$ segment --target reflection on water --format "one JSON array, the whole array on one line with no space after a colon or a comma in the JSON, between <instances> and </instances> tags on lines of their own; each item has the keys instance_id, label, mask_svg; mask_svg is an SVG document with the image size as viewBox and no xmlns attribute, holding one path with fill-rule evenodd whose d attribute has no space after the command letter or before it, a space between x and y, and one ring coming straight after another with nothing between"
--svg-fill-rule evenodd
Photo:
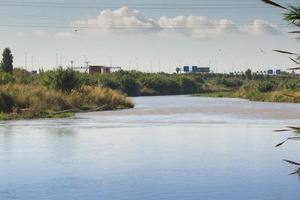
<instances>
[{"instance_id":1,"label":"reflection on water","mask_svg":"<svg viewBox=\"0 0 300 200\"><path fill-rule=\"evenodd\" d=\"M275 149L274 145L289 135L289 133L275 133L271 131L287 125L296 125L300 123L300 106L296 104L281 104L257 103L234 99L195 98L183 96L172 97L149 97L135 98L137 105L136 109L112 112L90 113L80 114L71 119L0 122L0 200L17 199L43 199L68 200L79 199L96 200L103 199L116 200L165 199L169 200L228 199L299 199L300 193L299 187L300 182L296 176L287 176L294 167L282 162L282 159L300 160L295 152L299 152L300 148L297 142L291 142L283 148Z\"/></svg>"}]
</instances>

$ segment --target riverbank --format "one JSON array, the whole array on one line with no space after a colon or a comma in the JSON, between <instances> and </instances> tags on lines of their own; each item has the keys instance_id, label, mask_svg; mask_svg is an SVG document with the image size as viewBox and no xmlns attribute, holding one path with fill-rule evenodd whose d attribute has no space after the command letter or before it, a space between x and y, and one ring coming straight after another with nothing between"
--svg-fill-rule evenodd
<instances>
[{"instance_id":1,"label":"riverbank","mask_svg":"<svg viewBox=\"0 0 300 200\"><path fill-rule=\"evenodd\" d=\"M61 92L63 91L49 89L43 86L27 84L8 84L0 86L0 120L14 120L23 119L46 118L60 118L71 117L78 112L87 112L108 110L125 109L134 107L134 103L126 96L119 92L104 88L100 88L89 86L83 86L77 89L75 89L69 92Z\"/></svg>"},{"instance_id":2,"label":"riverbank","mask_svg":"<svg viewBox=\"0 0 300 200\"><path fill-rule=\"evenodd\" d=\"M245 91L245 89L239 89L241 90L233 91L216 91L203 93L193 94L193 96L206 97L228 98L239 98L246 99L251 101L266 102L290 103L300 103L300 93L299 91L287 90L282 90L266 92L261 92L253 90L249 91Z\"/></svg>"}]
</instances>

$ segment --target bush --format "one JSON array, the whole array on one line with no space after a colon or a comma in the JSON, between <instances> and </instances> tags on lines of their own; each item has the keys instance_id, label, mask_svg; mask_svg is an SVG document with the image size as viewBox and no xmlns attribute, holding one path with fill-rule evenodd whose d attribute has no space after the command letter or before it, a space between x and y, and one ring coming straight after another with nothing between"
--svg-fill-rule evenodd
<instances>
[{"instance_id":1,"label":"bush","mask_svg":"<svg viewBox=\"0 0 300 200\"><path fill-rule=\"evenodd\" d=\"M243 85L243 81L241 79L235 78L221 78L223 79L219 80L219 84L222 84L227 87L236 88L241 87Z\"/></svg>"},{"instance_id":2,"label":"bush","mask_svg":"<svg viewBox=\"0 0 300 200\"><path fill-rule=\"evenodd\" d=\"M3 72L0 71L0 84L6 84L15 82L15 79L11 74Z\"/></svg>"},{"instance_id":3,"label":"bush","mask_svg":"<svg viewBox=\"0 0 300 200\"><path fill-rule=\"evenodd\" d=\"M163 95L178 94L181 92L180 84L174 79L171 78L164 75L154 74L156 75L150 75L149 73L149 76L142 77L140 81L142 86L144 86L149 92Z\"/></svg>"},{"instance_id":4,"label":"bush","mask_svg":"<svg viewBox=\"0 0 300 200\"><path fill-rule=\"evenodd\" d=\"M52 70L44 73L44 77L42 80L43 84L50 89L52 89L59 90L63 92L67 92L67 93L75 89L77 89L81 86L83 82L80 73L73 70L69 68L70 69L63 69L61 66L60 68L56 70Z\"/></svg>"},{"instance_id":5,"label":"bush","mask_svg":"<svg viewBox=\"0 0 300 200\"><path fill-rule=\"evenodd\" d=\"M38 76L36 75L34 75L27 71L23 69L15 68L13 72L13 76L15 80L16 83L21 84L29 84L34 82L36 77Z\"/></svg>"},{"instance_id":6,"label":"bush","mask_svg":"<svg viewBox=\"0 0 300 200\"><path fill-rule=\"evenodd\" d=\"M184 94L190 94L195 93L199 91L198 88L198 86L196 82L188 77L184 76L181 79L181 87Z\"/></svg>"},{"instance_id":7,"label":"bush","mask_svg":"<svg viewBox=\"0 0 300 200\"><path fill-rule=\"evenodd\" d=\"M289 90L293 90L299 87L300 87L300 81L298 80L288 80L283 83L284 88Z\"/></svg>"},{"instance_id":8,"label":"bush","mask_svg":"<svg viewBox=\"0 0 300 200\"><path fill-rule=\"evenodd\" d=\"M258 91L263 93L270 92L274 89L275 86L272 82L268 81L261 81L263 82L259 82L257 86Z\"/></svg>"},{"instance_id":9,"label":"bush","mask_svg":"<svg viewBox=\"0 0 300 200\"><path fill-rule=\"evenodd\" d=\"M6 91L0 91L0 112L12 112L13 108L15 105L15 101L12 95L10 94Z\"/></svg>"},{"instance_id":10,"label":"bush","mask_svg":"<svg viewBox=\"0 0 300 200\"><path fill-rule=\"evenodd\" d=\"M120 88L122 92L130 96L135 96L139 95L140 86L136 79L129 75L125 74L119 78Z\"/></svg>"},{"instance_id":11,"label":"bush","mask_svg":"<svg viewBox=\"0 0 300 200\"><path fill-rule=\"evenodd\" d=\"M95 85L105 88L118 89L120 88L120 83L118 81L115 77L110 75L104 74L104 75L97 77L96 78L96 84L92 84Z\"/></svg>"}]
</instances>

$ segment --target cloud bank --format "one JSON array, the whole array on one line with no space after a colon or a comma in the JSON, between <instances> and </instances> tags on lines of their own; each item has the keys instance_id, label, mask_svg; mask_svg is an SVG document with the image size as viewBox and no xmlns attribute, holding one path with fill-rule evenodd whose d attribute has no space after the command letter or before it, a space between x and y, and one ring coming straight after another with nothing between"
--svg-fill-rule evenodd
<instances>
[{"instance_id":1,"label":"cloud bank","mask_svg":"<svg viewBox=\"0 0 300 200\"><path fill-rule=\"evenodd\" d=\"M115 10L103 10L100 15L95 18L91 18L86 20L76 21L72 23L72 25L84 28L93 29L100 29L106 31L136 31L152 31L160 28L157 22L156 22L150 18L146 18L141 12L136 10L132 10L127 7L122 7Z\"/></svg>"},{"instance_id":2,"label":"cloud bank","mask_svg":"<svg viewBox=\"0 0 300 200\"><path fill-rule=\"evenodd\" d=\"M164 31L177 33L185 35L189 37L202 39L209 38L230 34L268 34L275 35L280 33L279 27L264 20L257 19L249 24L238 24L228 19L212 20L204 16L180 16L172 17L162 16L156 21L151 18L146 17L144 14L136 10L132 10L127 7L122 7L115 10L104 10L96 17L83 20L79 20L71 23L73 28L85 30L97 30L110 33L141 33L166 32Z\"/></svg>"}]
</instances>

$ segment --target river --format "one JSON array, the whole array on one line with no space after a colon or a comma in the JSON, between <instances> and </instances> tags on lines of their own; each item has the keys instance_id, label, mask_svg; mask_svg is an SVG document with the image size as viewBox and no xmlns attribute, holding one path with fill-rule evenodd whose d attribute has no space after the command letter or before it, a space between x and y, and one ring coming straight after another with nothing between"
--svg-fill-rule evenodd
<instances>
[{"instance_id":1,"label":"river","mask_svg":"<svg viewBox=\"0 0 300 200\"><path fill-rule=\"evenodd\" d=\"M277 133L272 130L283 128L287 125L300 125L300 104L260 103L237 99L226 99L179 96L161 96L159 97L135 97L136 109L91 113L81 113L70 119L49 119L0 122L0 200L7 200L124 200L196 200L225 199L231 200L250 199L277 200L281 199L298 200L300 196L300 180L298 176L287 175L295 170L294 167L283 162L282 158L300 161L300 143L295 141L277 149L273 146L294 133Z\"/></svg>"}]
</instances>

